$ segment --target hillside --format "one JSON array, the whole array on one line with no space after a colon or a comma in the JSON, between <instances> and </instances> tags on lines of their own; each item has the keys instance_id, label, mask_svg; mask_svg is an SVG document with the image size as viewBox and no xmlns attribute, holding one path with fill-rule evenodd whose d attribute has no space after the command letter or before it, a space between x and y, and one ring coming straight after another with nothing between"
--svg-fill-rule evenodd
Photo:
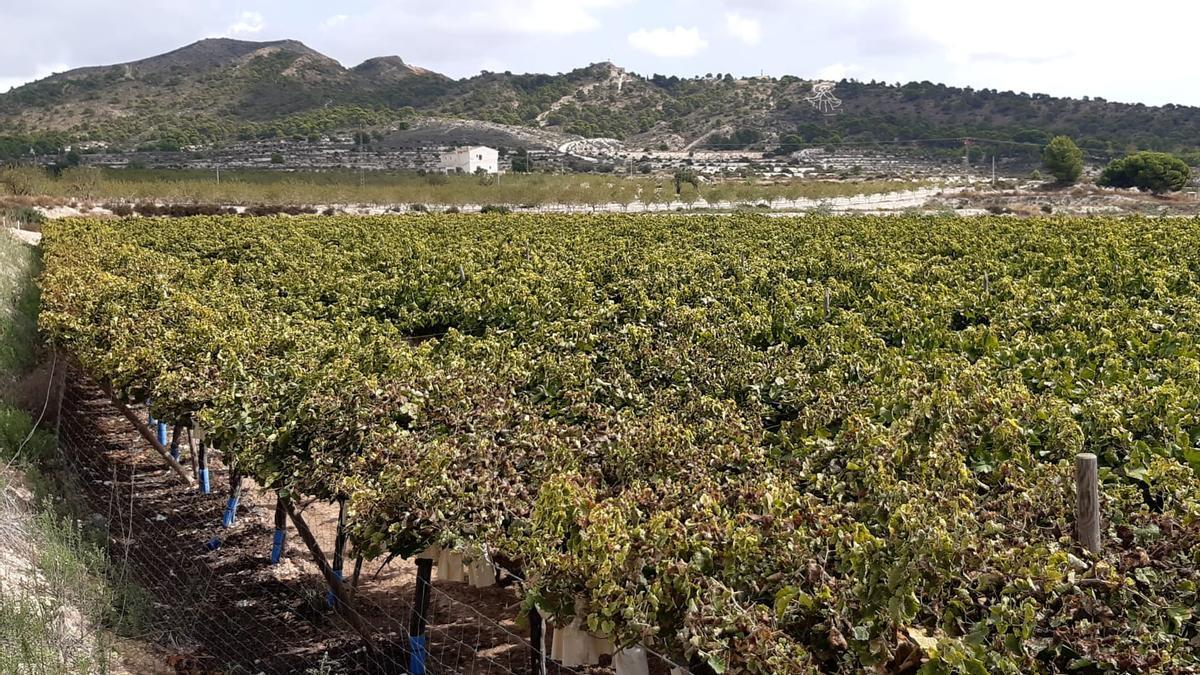
<instances>
[{"instance_id":1,"label":"hillside","mask_svg":"<svg viewBox=\"0 0 1200 675\"><path fill-rule=\"evenodd\" d=\"M131 63L75 69L0 94L0 157L57 152L63 145L95 140L127 149L172 149L239 139L270 138L312 139L334 131L402 129L413 115L447 116L590 137L617 137L638 148L693 149L707 147L768 149L786 139L789 144L867 143L936 138L980 137L1029 144L1007 146L1008 153L1031 153L1052 134L1069 134L1093 154L1116 154L1132 147L1179 151L1196 149L1200 135L1200 108L1111 103L1102 99L1062 99L1045 95L957 88L925 82L900 85L845 80L834 91L843 104L835 114L824 114L810 106L813 81L796 77L768 78L641 76L605 62L558 74L483 73L459 81L407 63L397 56L375 57L350 69L296 41L253 42L209 38L171 52ZM962 145L950 140L943 149L948 153Z\"/></svg>"}]
</instances>

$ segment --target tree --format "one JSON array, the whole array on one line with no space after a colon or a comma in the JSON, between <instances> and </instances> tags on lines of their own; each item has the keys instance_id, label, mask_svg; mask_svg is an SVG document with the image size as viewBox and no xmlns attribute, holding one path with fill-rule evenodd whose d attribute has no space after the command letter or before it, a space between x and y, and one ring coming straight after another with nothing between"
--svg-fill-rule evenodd
<instances>
[{"instance_id":1,"label":"tree","mask_svg":"<svg viewBox=\"0 0 1200 675\"><path fill-rule=\"evenodd\" d=\"M1066 136L1057 136L1050 141L1043 151L1043 163L1048 172L1062 184L1073 184L1079 179L1083 170L1083 154L1072 139Z\"/></svg>"},{"instance_id":2,"label":"tree","mask_svg":"<svg viewBox=\"0 0 1200 675\"><path fill-rule=\"evenodd\" d=\"M528 152L525 148L520 148L515 153L511 161L511 168L514 173L528 173L530 170L530 162Z\"/></svg>"},{"instance_id":3,"label":"tree","mask_svg":"<svg viewBox=\"0 0 1200 675\"><path fill-rule=\"evenodd\" d=\"M1102 186L1125 188L1134 188L1159 194L1183 189L1191 178L1190 169L1187 164L1178 158L1168 153L1143 151L1112 161L1106 168L1097 183Z\"/></svg>"},{"instance_id":4,"label":"tree","mask_svg":"<svg viewBox=\"0 0 1200 675\"><path fill-rule=\"evenodd\" d=\"M675 195L681 195L683 185L690 184L698 193L699 187L699 176L693 169L687 168L680 168L674 174Z\"/></svg>"}]
</instances>

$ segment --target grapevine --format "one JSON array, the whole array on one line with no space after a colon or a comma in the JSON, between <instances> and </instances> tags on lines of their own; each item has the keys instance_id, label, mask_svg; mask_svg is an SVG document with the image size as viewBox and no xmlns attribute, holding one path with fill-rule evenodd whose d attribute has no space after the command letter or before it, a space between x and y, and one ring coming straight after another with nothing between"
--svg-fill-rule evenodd
<instances>
[{"instance_id":1,"label":"grapevine","mask_svg":"<svg viewBox=\"0 0 1200 675\"><path fill-rule=\"evenodd\" d=\"M1200 230L1196 221L1135 218L960 219L927 217L444 216L142 219L58 222L46 227L42 328L126 401L150 401L156 419L197 423L244 474L272 489L348 500L350 536L362 551L410 556L432 545L494 551L528 579L527 600L563 622L578 616L589 630L622 645L640 644L727 672L1187 672L1200 666ZM1080 451L1100 457L1106 550L1095 559L1071 542L1072 461Z\"/></svg>"}]
</instances>

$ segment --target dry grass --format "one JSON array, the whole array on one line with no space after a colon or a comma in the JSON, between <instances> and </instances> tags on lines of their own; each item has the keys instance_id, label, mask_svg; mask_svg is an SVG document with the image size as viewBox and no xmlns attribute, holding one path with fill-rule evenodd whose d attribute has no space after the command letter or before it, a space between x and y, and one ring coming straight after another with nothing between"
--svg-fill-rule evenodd
<instances>
[{"instance_id":1,"label":"dry grass","mask_svg":"<svg viewBox=\"0 0 1200 675\"><path fill-rule=\"evenodd\" d=\"M454 176L423 176L412 173L334 171L320 172L244 171L222 172L219 185L215 173L191 170L105 170L86 168L68 170L56 178L36 168L8 169L0 180L0 195L6 191L14 204L48 206L65 202L148 202L171 203L302 205L360 204L367 205L417 204L456 205L506 204L515 206L629 204L634 202L667 203L677 199L673 178L666 176L628 176L612 174L511 174L500 177ZM722 179L703 182L698 195L684 189L683 200L699 198L752 204L780 199L824 199L904 190L922 186L917 182L780 180L765 182L748 179Z\"/></svg>"}]
</instances>

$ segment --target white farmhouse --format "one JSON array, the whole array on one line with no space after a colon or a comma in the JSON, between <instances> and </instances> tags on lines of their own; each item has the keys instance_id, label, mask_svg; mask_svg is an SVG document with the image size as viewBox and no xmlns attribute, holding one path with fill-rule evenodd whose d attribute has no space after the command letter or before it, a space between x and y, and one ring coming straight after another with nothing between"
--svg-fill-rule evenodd
<instances>
[{"instance_id":1,"label":"white farmhouse","mask_svg":"<svg viewBox=\"0 0 1200 675\"><path fill-rule=\"evenodd\" d=\"M441 168L448 173L458 173L473 174L482 169L485 173L494 174L499 173L499 154L497 149L484 146L469 146L456 148L442 155L441 160Z\"/></svg>"}]
</instances>

